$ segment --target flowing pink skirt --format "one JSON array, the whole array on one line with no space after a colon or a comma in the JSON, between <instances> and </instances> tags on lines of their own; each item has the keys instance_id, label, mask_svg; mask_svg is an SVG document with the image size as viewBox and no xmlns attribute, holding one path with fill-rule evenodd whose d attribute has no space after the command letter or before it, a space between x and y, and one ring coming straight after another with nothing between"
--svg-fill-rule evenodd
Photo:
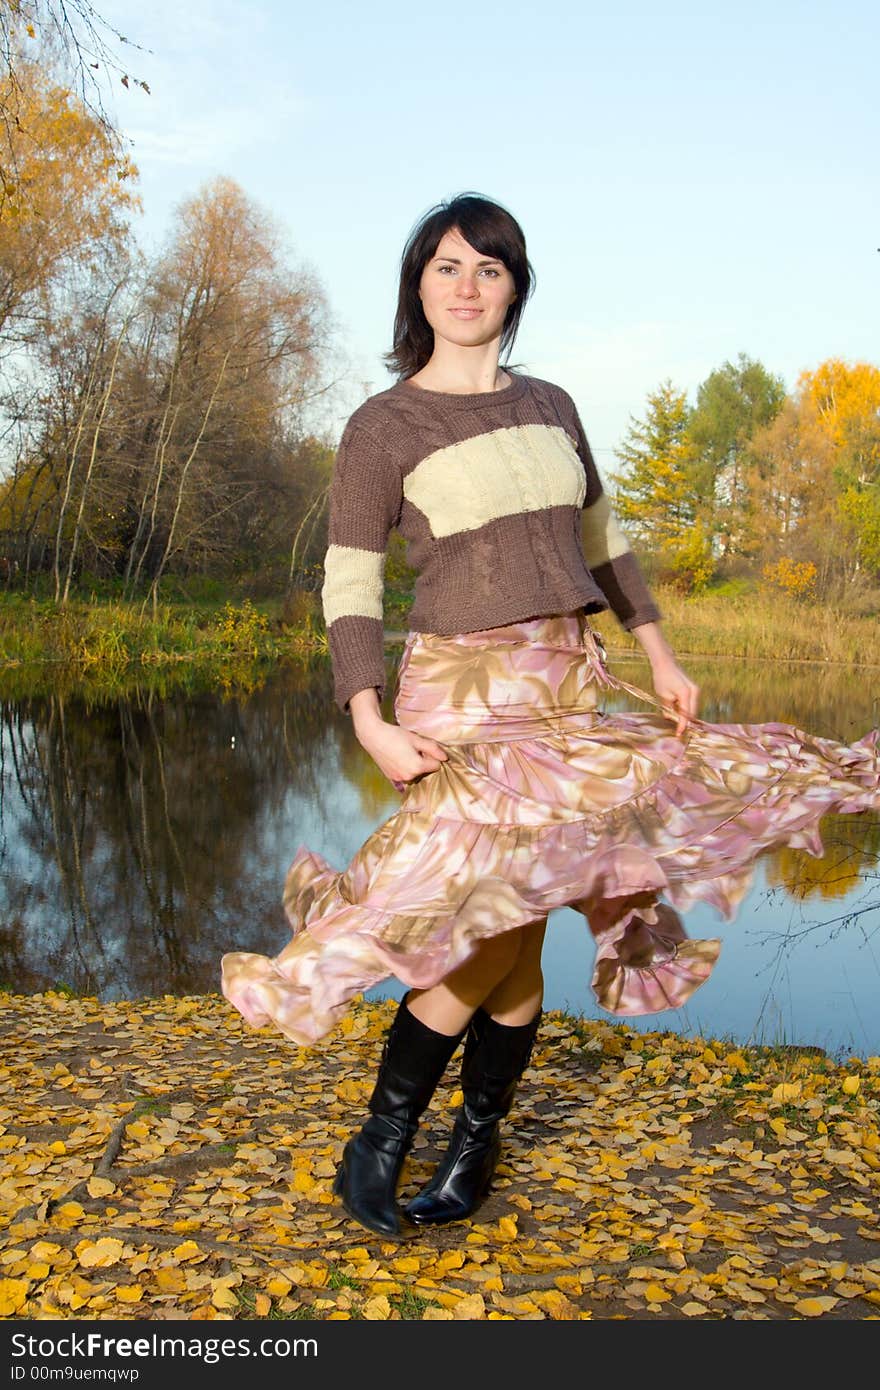
<instances>
[{"instance_id":1,"label":"flowing pink skirt","mask_svg":"<svg viewBox=\"0 0 880 1390\"><path fill-rule=\"evenodd\" d=\"M390 976L419 989L436 984L469 958L482 940L540 919L565 904L583 913L597 947L592 986L600 1007L615 1015L643 1015L682 1005L713 970L722 943L688 938L677 911L705 901L730 921L750 883L757 856L783 844L823 854L818 824L824 814L880 808L878 730L849 747L782 724L715 725L695 720L680 738L660 709L604 714L600 707L603 693L626 690L655 707L655 698L613 677L582 611L453 636L409 632L398 668L393 710L399 724L441 742L449 756L439 769L398 787L403 805L371 834L341 873L304 845L296 851L282 895L293 938L274 959L241 951L222 957L222 991L252 1026L271 1026L305 1046L331 1031L356 995Z\"/></svg>"}]
</instances>

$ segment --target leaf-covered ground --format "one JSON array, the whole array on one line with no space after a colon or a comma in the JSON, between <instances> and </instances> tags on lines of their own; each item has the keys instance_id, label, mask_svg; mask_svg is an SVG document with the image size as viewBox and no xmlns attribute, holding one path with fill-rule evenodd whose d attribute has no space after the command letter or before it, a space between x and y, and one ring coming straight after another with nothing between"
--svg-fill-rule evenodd
<instances>
[{"instance_id":1,"label":"leaf-covered ground","mask_svg":"<svg viewBox=\"0 0 880 1390\"><path fill-rule=\"evenodd\" d=\"M816 1050L741 1048L547 1013L504 1135L504 1153L491 1194L470 1221L387 1240L351 1222L330 1189L345 1138L364 1119L382 1039L397 1004L357 1002L334 1035L305 1050L266 1030L255 1033L219 995L105 1003L50 993L3 996L0 1116L0 1316L39 1319L574 1319L643 1318L871 1319L880 1317L880 1056L836 1063ZM445 1140L457 1100L457 1058L427 1112L399 1190L404 1201L426 1178Z\"/></svg>"}]
</instances>

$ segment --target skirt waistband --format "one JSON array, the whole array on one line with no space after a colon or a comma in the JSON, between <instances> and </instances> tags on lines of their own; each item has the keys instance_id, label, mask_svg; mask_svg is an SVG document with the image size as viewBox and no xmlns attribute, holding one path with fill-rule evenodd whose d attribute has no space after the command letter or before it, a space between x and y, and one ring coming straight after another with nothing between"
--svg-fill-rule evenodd
<instances>
[{"instance_id":1,"label":"skirt waistband","mask_svg":"<svg viewBox=\"0 0 880 1390\"><path fill-rule=\"evenodd\" d=\"M409 631L399 663L394 696L395 717L400 725L443 742L462 743L516 739L568 728L583 729L594 725L600 690L612 683L605 666L604 645L588 624L584 611L549 615L469 633L447 635Z\"/></svg>"},{"instance_id":2,"label":"skirt waistband","mask_svg":"<svg viewBox=\"0 0 880 1390\"><path fill-rule=\"evenodd\" d=\"M449 648L490 647L524 643L552 646L581 648L599 636L590 629L587 616L582 608L563 614L541 615L509 624L457 634L441 634L409 630L404 648L417 644L430 651Z\"/></svg>"}]
</instances>

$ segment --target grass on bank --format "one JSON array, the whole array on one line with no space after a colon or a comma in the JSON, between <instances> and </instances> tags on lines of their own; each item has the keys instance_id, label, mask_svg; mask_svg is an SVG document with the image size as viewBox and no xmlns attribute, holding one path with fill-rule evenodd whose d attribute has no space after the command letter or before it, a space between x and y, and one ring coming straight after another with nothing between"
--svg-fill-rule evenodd
<instances>
[{"instance_id":1,"label":"grass on bank","mask_svg":"<svg viewBox=\"0 0 880 1390\"><path fill-rule=\"evenodd\" d=\"M880 626L877 614L852 614L833 606L801 600L765 588L734 583L687 598L673 589L655 585L652 590L661 613L664 633L677 654L684 656L718 656L779 661L810 660L844 665L880 667ZM599 630L611 652L642 652L636 638L622 629L612 613L607 611L593 615L590 622ZM393 592L386 595L386 627L404 631L410 596Z\"/></svg>"},{"instance_id":2,"label":"grass on bank","mask_svg":"<svg viewBox=\"0 0 880 1390\"><path fill-rule=\"evenodd\" d=\"M816 661L855 666L880 667L880 627L876 616L856 616L827 605L803 601L757 589L743 593L710 592L686 598L670 589L655 588L654 594L662 615L664 633L678 655L717 656L777 661ZM636 639L624 632L610 613L597 614L593 621L611 648L640 650Z\"/></svg>"},{"instance_id":3,"label":"grass on bank","mask_svg":"<svg viewBox=\"0 0 880 1390\"><path fill-rule=\"evenodd\" d=\"M255 604L250 598L213 605L162 603L154 611L137 603L78 599L61 608L49 600L6 594L0 600L0 662L22 665L50 662L74 667L85 673L93 668L163 667L184 661L222 662L234 658L273 660L292 655L327 651L326 633L309 604L300 604L298 611L288 612L277 605Z\"/></svg>"},{"instance_id":4,"label":"grass on bank","mask_svg":"<svg viewBox=\"0 0 880 1390\"><path fill-rule=\"evenodd\" d=\"M329 652L319 593L306 590L275 599L240 597L231 585L194 600L176 597L153 608L93 593L59 607L51 599L0 593L0 665L10 668L51 664L77 676L152 675L194 664L207 673L219 674L232 663L261 664L287 659L310 661L326 658ZM756 589L746 592L710 592L688 598L663 587L654 589L668 639L678 654L786 661L818 661L856 667L880 667L880 641L876 616L858 616L830 607ZM613 652L641 651L637 642L607 610L592 619ZM405 633L412 594L388 589L385 605L386 632Z\"/></svg>"}]
</instances>

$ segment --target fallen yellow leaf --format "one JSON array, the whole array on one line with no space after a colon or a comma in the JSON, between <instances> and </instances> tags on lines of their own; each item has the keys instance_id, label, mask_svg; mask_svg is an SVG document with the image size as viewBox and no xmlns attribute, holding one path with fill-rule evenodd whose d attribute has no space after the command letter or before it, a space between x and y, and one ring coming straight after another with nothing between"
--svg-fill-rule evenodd
<instances>
[{"instance_id":1,"label":"fallen yellow leaf","mask_svg":"<svg viewBox=\"0 0 880 1390\"><path fill-rule=\"evenodd\" d=\"M4 1317L13 1315L21 1310L27 1299L29 1285L27 1280L17 1279L0 1279L0 1316Z\"/></svg>"},{"instance_id":2,"label":"fallen yellow leaf","mask_svg":"<svg viewBox=\"0 0 880 1390\"><path fill-rule=\"evenodd\" d=\"M795 1304L795 1309L804 1316L811 1317L819 1316L836 1306L840 1300L836 1297L826 1296L817 1296L800 1299Z\"/></svg>"},{"instance_id":3,"label":"fallen yellow leaf","mask_svg":"<svg viewBox=\"0 0 880 1390\"><path fill-rule=\"evenodd\" d=\"M362 1312L363 1317L368 1320L386 1320L390 1317L391 1307L388 1298L384 1295L379 1295L370 1299L363 1305Z\"/></svg>"},{"instance_id":4,"label":"fallen yellow leaf","mask_svg":"<svg viewBox=\"0 0 880 1390\"><path fill-rule=\"evenodd\" d=\"M479 1293L473 1293L460 1298L452 1310L454 1319L459 1320L483 1320L486 1316L486 1310L483 1296Z\"/></svg>"},{"instance_id":5,"label":"fallen yellow leaf","mask_svg":"<svg viewBox=\"0 0 880 1390\"><path fill-rule=\"evenodd\" d=\"M87 1188L90 1197L97 1198L107 1196L116 1190L116 1183L106 1178L93 1176L88 1179Z\"/></svg>"},{"instance_id":6,"label":"fallen yellow leaf","mask_svg":"<svg viewBox=\"0 0 880 1390\"><path fill-rule=\"evenodd\" d=\"M290 1280L280 1275L276 1275L268 1280L266 1287L268 1294L274 1297L283 1297L288 1293L293 1285Z\"/></svg>"},{"instance_id":7,"label":"fallen yellow leaf","mask_svg":"<svg viewBox=\"0 0 880 1390\"><path fill-rule=\"evenodd\" d=\"M798 1098L802 1092L802 1083L798 1081L789 1083L780 1083L772 1090L772 1098L777 1101L784 1102Z\"/></svg>"},{"instance_id":8,"label":"fallen yellow leaf","mask_svg":"<svg viewBox=\"0 0 880 1390\"><path fill-rule=\"evenodd\" d=\"M105 1268L117 1263L121 1257L124 1243L118 1238L106 1237L100 1239L96 1242L82 1241L75 1249L78 1261L84 1267L92 1267Z\"/></svg>"},{"instance_id":9,"label":"fallen yellow leaf","mask_svg":"<svg viewBox=\"0 0 880 1390\"><path fill-rule=\"evenodd\" d=\"M175 1247L172 1253L177 1260L182 1261L190 1260L198 1256L202 1253L196 1241L188 1240Z\"/></svg>"},{"instance_id":10,"label":"fallen yellow leaf","mask_svg":"<svg viewBox=\"0 0 880 1390\"><path fill-rule=\"evenodd\" d=\"M671 1300L672 1296L669 1291L655 1281L648 1284L644 1292L645 1298L650 1302L663 1302Z\"/></svg>"}]
</instances>

